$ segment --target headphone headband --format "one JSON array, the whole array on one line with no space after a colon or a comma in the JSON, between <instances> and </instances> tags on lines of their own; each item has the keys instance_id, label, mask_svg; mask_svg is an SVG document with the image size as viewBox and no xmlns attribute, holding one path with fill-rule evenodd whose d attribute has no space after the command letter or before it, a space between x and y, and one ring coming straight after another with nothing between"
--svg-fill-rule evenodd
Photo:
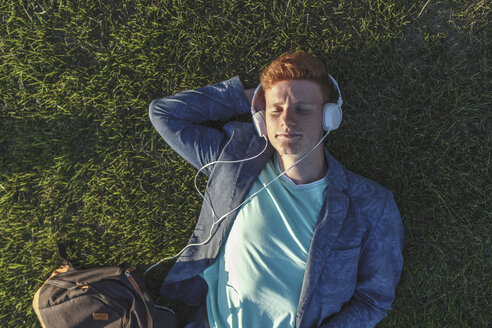
<instances>
[{"instance_id":1,"label":"headphone headband","mask_svg":"<svg viewBox=\"0 0 492 328\"><path fill-rule=\"evenodd\" d=\"M335 80L331 74L329 74L329 76L334 85L334 86L338 93L338 97L337 104L340 109L343 103L343 98L342 100L341 92L338 85L337 81Z\"/></svg>"},{"instance_id":2,"label":"headphone headband","mask_svg":"<svg viewBox=\"0 0 492 328\"><path fill-rule=\"evenodd\" d=\"M340 89L337 82L330 73L329 76L338 94L337 105L340 108L340 110L343 103L343 99L342 98ZM254 106L256 99L257 92L258 92L261 87L261 82L256 88L254 92L251 104L251 114L253 115L257 112Z\"/></svg>"},{"instance_id":3,"label":"headphone headband","mask_svg":"<svg viewBox=\"0 0 492 328\"><path fill-rule=\"evenodd\" d=\"M256 112L256 109L254 107L255 102L257 93L262 86L261 87L261 82L256 88L254 92L251 104L251 113L253 116Z\"/></svg>"}]
</instances>

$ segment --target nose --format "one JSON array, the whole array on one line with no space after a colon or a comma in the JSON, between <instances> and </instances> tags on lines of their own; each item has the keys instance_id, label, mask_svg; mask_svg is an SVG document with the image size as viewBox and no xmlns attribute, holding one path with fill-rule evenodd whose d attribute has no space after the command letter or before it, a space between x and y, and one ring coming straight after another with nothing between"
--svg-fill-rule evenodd
<instances>
[{"instance_id":1,"label":"nose","mask_svg":"<svg viewBox=\"0 0 492 328\"><path fill-rule=\"evenodd\" d=\"M293 108L289 105L287 106L286 106L282 112L281 117L281 122L286 126L295 126L296 124L296 114Z\"/></svg>"}]
</instances>

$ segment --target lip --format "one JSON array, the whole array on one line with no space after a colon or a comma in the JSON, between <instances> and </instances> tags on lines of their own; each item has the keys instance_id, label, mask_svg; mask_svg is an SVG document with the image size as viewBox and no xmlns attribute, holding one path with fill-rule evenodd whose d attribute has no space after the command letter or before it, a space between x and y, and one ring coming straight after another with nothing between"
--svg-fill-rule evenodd
<instances>
[{"instance_id":1,"label":"lip","mask_svg":"<svg viewBox=\"0 0 492 328\"><path fill-rule=\"evenodd\" d=\"M290 139L298 137L301 137L301 134L293 133L281 133L277 134L277 137L286 138L286 139Z\"/></svg>"}]
</instances>

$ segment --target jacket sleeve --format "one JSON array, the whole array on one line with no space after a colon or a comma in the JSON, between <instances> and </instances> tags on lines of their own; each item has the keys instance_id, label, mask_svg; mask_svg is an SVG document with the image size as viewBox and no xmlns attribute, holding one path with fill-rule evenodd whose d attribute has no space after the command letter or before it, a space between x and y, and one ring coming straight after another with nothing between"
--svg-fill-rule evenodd
<instances>
[{"instance_id":1,"label":"jacket sleeve","mask_svg":"<svg viewBox=\"0 0 492 328\"><path fill-rule=\"evenodd\" d=\"M217 159L228 138L225 132L205 125L204 122L230 119L235 116L249 112L249 103L239 77L237 76L223 82L193 90L186 90L171 96L152 101L149 107L149 116L153 125L165 141L183 158L199 170L204 165ZM203 172L209 175L211 171L208 167Z\"/></svg>"},{"instance_id":2,"label":"jacket sleeve","mask_svg":"<svg viewBox=\"0 0 492 328\"><path fill-rule=\"evenodd\" d=\"M391 192L389 192L377 224L362 247L358 270L356 287L352 299L336 314L324 321L321 327L325 328L346 327L373 327L387 315L387 311L391 309L403 264L402 248L403 244L403 228L401 219L398 209Z\"/></svg>"}]
</instances>

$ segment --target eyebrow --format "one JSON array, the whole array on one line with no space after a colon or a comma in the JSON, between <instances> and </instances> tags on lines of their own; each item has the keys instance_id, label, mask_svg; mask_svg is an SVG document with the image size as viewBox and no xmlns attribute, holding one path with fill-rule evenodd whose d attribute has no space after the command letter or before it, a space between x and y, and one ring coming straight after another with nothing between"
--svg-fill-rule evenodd
<instances>
[{"instance_id":1,"label":"eyebrow","mask_svg":"<svg viewBox=\"0 0 492 328\"><path fill-rule=\"evenodd\" d=\"M313 105L310 102L306 101L298 101L300 102L295 102L294 105L302 105L306 104L309 105ZM274 103L273 102L272 106L276 106L283 103L282 101L279 101Z\"/></svg>"}]
</instances>

